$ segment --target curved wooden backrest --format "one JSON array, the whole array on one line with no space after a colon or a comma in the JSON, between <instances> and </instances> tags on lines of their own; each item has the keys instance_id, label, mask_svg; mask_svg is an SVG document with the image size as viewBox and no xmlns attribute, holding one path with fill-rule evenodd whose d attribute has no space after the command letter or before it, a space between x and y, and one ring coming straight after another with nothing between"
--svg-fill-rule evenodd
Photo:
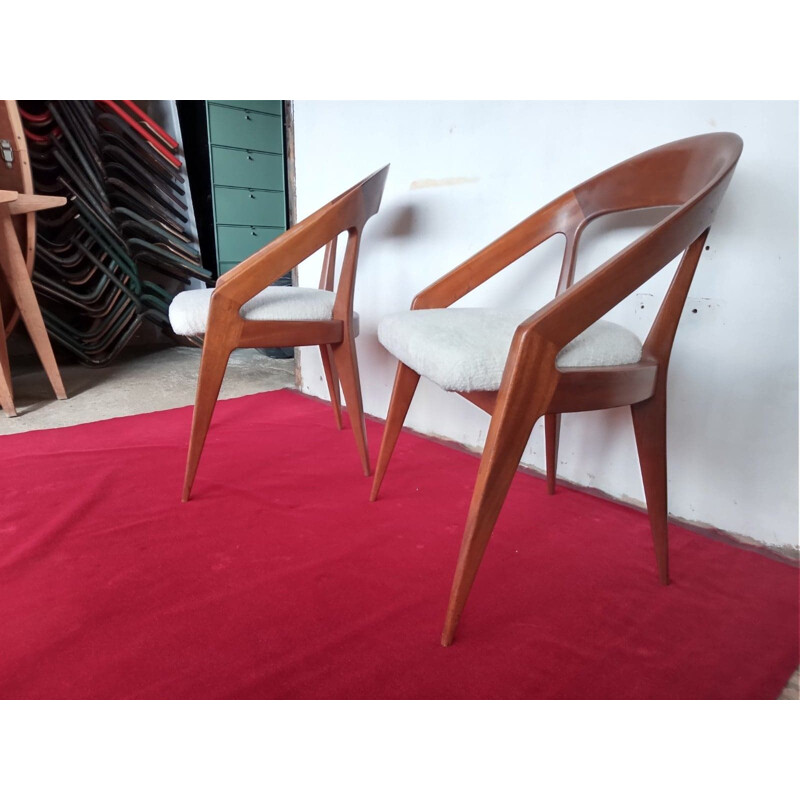
<instances>
[{"instance_id":1,"label":"curved wooden backrest","mask_svg":"<svg viewBox=\"0 0 800 800\"><path fill-rule=\"evenodd\" d=\"M573 282L578 241L581 234L590 222L606 214L640 209L688 205L692 199L734 167L742 150L742 140L737 135L729 133L716 133L697 136L673 142L644 152L610 168L574 188L571 193L577 202L576 214L571 219L571 229L563 231L567 238L564 261L559 281L558 294L569 287Z\"/></svg>"},{"instance_id":2,"label":"curved wooden backrest","mask_svg":"<svg viewBox=\"0 0 800 800\"><path fill-rule=\"evenodd\" d=\"M662 305L645 347L646 354L669 353L679 315L707 234L742 151L742 139L734 133L714 133L683 139L648 151L619 164L576 187L570 193L579 211L577 223L564 227L567 242L557 298L528 320L526 325L560 348L606 313L680 254L684 255ZM623 210L676 206L662 221L573 286L572 280L578 239L588 223L603 215Z\"/></svg>"},{"instance_id":3,"label":"curved wooden backrest","mask_svg":"<svg viewBox=\"0 0 800 800\"><path fill-rule=\"evenodd\" d=\"M687 203L735 164L742 150L742 139L733 133L714 133L683 139L652 149L633 157L593 177L573 189L586 220L617 211L666 206L679 206Z\"/></svg>"},{"instance_id":4,"label":"curved wooden backrest","mask_svg":"<svg viewBox=\"0 0 800 800\"><path fill-rule=\"evenodd\" d=\"M668 352L679 314L681 294L685 297L704 240L742 150L742 139L734 133L714 133L683 139L645 152L602 172L552 201L417 295L412 304L413 309L446 307L552 236L560 233L567 238L557 297L518 327L518 335L535 336L554 354L684 251L687 255L681 263L646 344L646 353ZM579 239L586 226L597 217L618 211L677 205L669 215L631 244L576 283L572 283Z\"/></svg>"},{"instance_id":5,"label":"curved wooden backrest","mask_svg":"<svg viewBox=\"0 0 800 800\"><path fill-rule=\"evenodd\" d=\"M389 169L388 164L358 183L300 222L220 278L214 292L239 307L272 282L333 241L340 233L347 231L349 235L334 308L334 318L347 318L351 316L357 258L360 236L366 221L378 211ZM323 273L332 268L329 248ZM331 286L333 278L330 273Z\"/></svg>"},{"instance_id":6,"label":"curved wooden backrest","mask_svg":"<svg viewBox=\"0 0 800 800\"><path fill-rule=\"evenodd\" d=\"M25 194L32 194L34 190L26 139L16 101L12 100L0 101L0 190L10 190ZM32 273L35 253L36 221L34 213L15 216L14 223L18 235L22 252L25 256L28 273ZM1 277L0 280L0 302L7 335L11 332L18 318L19 314ZM10 154L10 163L4 158Z\"/></svg>"}]
</instances>

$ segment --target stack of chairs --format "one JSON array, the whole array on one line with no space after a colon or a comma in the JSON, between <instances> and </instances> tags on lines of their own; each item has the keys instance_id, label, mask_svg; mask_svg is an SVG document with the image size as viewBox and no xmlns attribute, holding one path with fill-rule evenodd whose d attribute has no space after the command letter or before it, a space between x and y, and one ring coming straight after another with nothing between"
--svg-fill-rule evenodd
<instances>
[{"instance_id":1,"label":"stack of chairs","mask_svg":"<svg viewBox=\"0 0 800 800\"><path fill-rule=\"evenodd\" d=\"M70 200L67 207L40 214L33 281L50 338L89 366L109 365L144 323L153 323L172 336L167 310L173 296L194 278L208 282L212 276L202 265L197 244L185 231L189 222L184 172L176 153L178 144L130 101L19 101L37 193L66 195Z\"/></svg>"}]
</instances>

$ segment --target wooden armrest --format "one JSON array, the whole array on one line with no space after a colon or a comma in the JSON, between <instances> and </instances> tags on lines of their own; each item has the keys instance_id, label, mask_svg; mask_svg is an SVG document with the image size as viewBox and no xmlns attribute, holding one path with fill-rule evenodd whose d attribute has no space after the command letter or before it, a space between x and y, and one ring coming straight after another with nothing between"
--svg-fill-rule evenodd
<instances>
[{"instance_id":1,"label":"wooden armrest","mask_svg":"<svg viewBox=\"0 0 800 800\"><path fill-rule=\"evenodd\" d=\"M0 190L0 204L10 203L18 199L19 193L15 191L4 190Z\"/></svg>"},{"instance_id":2,"label":"wooden armrest","mask_svg":"<svg viewBox=\"0 0 800 800\"><path fill-rule=\"evenodd\" d=\"M322 241L317 248L301 247L309 241L295 235L294 229L290 229L217 279L214 294L223 296L239 307L295 267L306 257L312 254L330 240Z\"/></svg>"},{"instance_id":3,"label":"wooden armrest","mask_svg":"<svg viewBox=\"0 0 800 800\"><path fill-rule=\"evenodd\" d=\"M217 279L215 293L225 297L239 307L265 288L326 245L342 231L338 219L326 213L327 209L322 209L293 227Z\"/></svg>"},{"instance_id":4,"label":"wooden armrest","mask_svg":"<svg viewBox=\"0 0 800 800\"><path fill-rule=\"evenodd\" d=\"M12 215L24 214L64 206L67 202L67 197L44 195L24 194L15 192L17 197L3 202L9 202L9 210Z\"/></svg>"},{"instance_id":5,"label":"wooden armrest","mask_svg":"<svg viewBox=\"0 0 800 800\"><path fill-rule=\"evenodd\" d=\"M332 241L342 232L348 231L349 239L339 287L339 296L347 295L346 307L351 308L355 264L360 233L367 219L378 211L389 165L386 165L297 224L219 278L212 296L212 303L217 299L238 308L272 283Z\"/></svg>"}]
</instances>

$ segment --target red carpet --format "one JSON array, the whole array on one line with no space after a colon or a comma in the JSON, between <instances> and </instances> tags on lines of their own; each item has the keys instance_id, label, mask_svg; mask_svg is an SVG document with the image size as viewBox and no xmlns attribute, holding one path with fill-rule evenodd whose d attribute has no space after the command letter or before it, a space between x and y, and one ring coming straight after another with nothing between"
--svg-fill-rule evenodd
<instances>
[{"instance_id":1,"label":"red carpet","mask_svg":"<svg viewBox=\"0 0 800 800\"><path fill-rule=\"evenodd\" d=\"M179 503L191 408L0 438L0 475L4 490L0 526L0 698L775 698L798 664L798 569L676 527L672 529L673 586L658 585L646 517L638 512L566 488L549 498L540 479L518 474L484 560L453 647L444 650L438 642L465 515L478 463L476 457L404 433L377 503L367 503L370 481L361 475L350 430L336 431L329 406L286 390L222 402L218 406L190 504ZM372 452L377 453L382 427L369 423Z\"/></svg>"}]
</instances>

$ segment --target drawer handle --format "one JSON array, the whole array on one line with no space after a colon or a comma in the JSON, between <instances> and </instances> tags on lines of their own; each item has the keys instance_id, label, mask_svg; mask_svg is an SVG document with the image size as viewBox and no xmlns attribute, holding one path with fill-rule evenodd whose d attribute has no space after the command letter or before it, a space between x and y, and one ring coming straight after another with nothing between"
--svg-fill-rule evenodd
<instances>
[{"instance_id":1,"label":"drawer handle","mask_svg":"<svg viewBox=\"0 0 800 800\"><path fill-rule=\"evenodd\" d=\"M251 235L253 236L257 236L257 232L255 230L251 230Z\"/></svg>"},{"instance_id":2,"label":"drawer handle","mask_svg":"<svg viewBox=\"0 0 800 800\"><path fill-rule=\"evenodd\" d=\"M250 115L248 114L246 114L245 117L247 121L252 121Z\"/></svg>"},{"instance_id":3,"label":"drawer handle","mask_svg":"<svg viewBox=\"0 0 800 800\"><path fill-rule=\"evenodd\" d=\"M252 155L248 154L247 156L247 160L253 161L254 160Z\"/></svg>"},{"instance_id":4,"label":"drawer handle","mask_svg":"<svg viewBox=\"0 0 800 800\"><path fill-rule=\"evenodd\" d=\"M255 199L255 195L252 193L250 193L250 199Z\"/></svg>"}]
</instances>

